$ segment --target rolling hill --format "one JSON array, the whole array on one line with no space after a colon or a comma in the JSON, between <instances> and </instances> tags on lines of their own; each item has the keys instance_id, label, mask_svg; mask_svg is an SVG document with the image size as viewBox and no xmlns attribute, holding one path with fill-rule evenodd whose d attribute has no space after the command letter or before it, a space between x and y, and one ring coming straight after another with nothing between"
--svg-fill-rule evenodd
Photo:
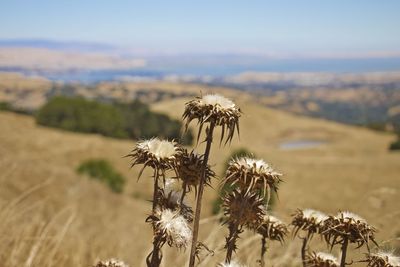
<instances>
[{"instance_id":1,"label":"rolling hill","mask_svg":"<svg viewBox=\"0 0 400 267\"><path fill-rule=\"evenodd\" d=\"M3 266L91 266L96 259L119 257L133 266L144 266L144 259L150 249L151 230L144 220L150 209L151 180L146 172L137 184L138 168L129 169L129 159L123 158L132 148L135 142L116 140L95 135L78 134L37 126L31 117L0 111L0 220L0 236L6 237L0 244L0 258ZM284 175L274 212L286 222L297 208L316 208L331 214L341 210L350 210L364 217L379 229L378 241L398 239L400 232L398 201L400 197L400 153L389 153L387 147L394 138L391 134L374 132L363 128L347 126L331 122L299 116L267 108L254 102L253 98L245 93L223 89L224 94L235 99L244 112L240 122L241 133L240 140L236 137L230 146L213 145L210 163L221 176L222 166L233 149L245 147L271 164ZM76 174L75 169L82 161L91 158L106 158L130 180L123 195L114 194L101 184ZM204 222L200 237L217 253L210 261L204 260L201 266L208 266L221 258L221 242L225 232L211 219ZM274 266L298 266L298 243L289 240L282 250L274 245L269 255ZM152 108L180 119L187 95L154 103ZM238 245L246 248L237 255L245 262L254 265L256 261L258 243L250 235L245 235ZM282 145L290 141L301 141L305 140L319 141L321 145L306 149L282 149ZM204 201L204 217L211 216L211 203L215 198L218 181L213 181L213 189L207 189ZM165 259L169 266L181 266L187 256L177 256L172 249L166 249ZM196 149L202 153L203 147L201 143ZM394 246L399 245L395 240L388 243Z\"/></svg>"}]
</instances>

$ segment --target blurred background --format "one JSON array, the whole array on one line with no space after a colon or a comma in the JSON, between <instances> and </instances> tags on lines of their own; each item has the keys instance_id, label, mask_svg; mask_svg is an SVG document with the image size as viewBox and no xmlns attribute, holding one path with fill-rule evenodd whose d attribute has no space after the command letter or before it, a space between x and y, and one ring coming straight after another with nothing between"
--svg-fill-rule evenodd
<instances>
[{"instance_id":1,"label":"blurred background","mask_svg":"<svg viewBox=\"0 0 400 267\"><path fill-rule=\"evenodd\" d=\"M273 213L289 224L291 214L298 208L315 208L334 215L340 210L350 210L365 218L378 229L377 240L382 247L400 252L400 211L397 203L400 198L400 62L400 2L364 0L306 1L165 1L51 1L47 0L27 1L14 0L0 2L0 240L0 266L90 266L100 259L118 257L133 266L145 266L145 257L151 249L151 228L143 222L151 207L152 180L148 172L137 182L138 168L130 169L129 159L125 158L138 140L155 136L178 140L202 154L204 147L194 141L197 130L194 126L183 136L181 117L185 102L201 94L218 93L234 100L243 112L240 123L241 135L228 146L213 145L210 162L219 176L223 177L227 162L232 155L248 153L264 159L284 175L284 181L271 207ZM218 178L206 192L203 214L205 221L199 237L216 252L214 257L204 257L200 266L211 266L223 258L225 228L219 226ZM268 254L270 266L300 266L299 250L301 243L289 238L284 245L272 244ZM258 241L249 233L238 243L246 248L238 252L237 258L251 266L257 266ZM188 253L165 249L165 266L184 266ZM311 248L328 250L319 240L314 240ZM359 250L350 255L356 260L362 258L365 251Z\"/></svg>"}]
</instances>

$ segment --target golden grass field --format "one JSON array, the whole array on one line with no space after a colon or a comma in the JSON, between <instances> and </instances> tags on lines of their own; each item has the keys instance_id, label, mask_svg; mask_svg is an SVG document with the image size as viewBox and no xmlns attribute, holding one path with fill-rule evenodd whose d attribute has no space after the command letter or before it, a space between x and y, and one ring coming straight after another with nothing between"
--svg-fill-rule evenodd
<instances>
[{"instance_id":1,"label":"golden grass field","mask_svg":"<svg viewBox=\"0 0 400 267\"><path fill-rule=\"evenodd\" d=\"M134 142L117 140L94 135L73 133L37 126L31 117L4 112L0 112L0 230L0 266L11 267L26 267L30 266L51 267L91 266L97 259L117 257L134 266L145 266L145 257L151 249L151 228L143 221L151 209L149 201L152 188L152 181L147 172L137 183L138 168L129 169L129 159L123 157L134 147ZM223 89L223 93L236 101L244 113L240 121L240 141L236 136L230 147L219 146L218 141L213 144L210 163L220 175L223 164L232 150L244 146L267 161L284 175L274 213L286 222L290 222L290 215L298 208L312 208L331 213L341 210L350 210L362 216L379 229L377 239L388 245L400 247L400 211L399 207L400 191L400 153L390 153L387 148L390 142L394 139L393 135L290 114L255 104L252 97L243 93ZM102 184L76 174L75 169L82 161L91 158L106 158L130 180L123 195L114 194ZM215 252L215 257L206 257L200 266L213 266L225 256L223 249L225 230L211 214L211 202L217 195L216 190L208 188L204 199L203 222L199 237ZM268 252L269 266L299 266L299 252L300 242L288 236L285 246L281 248L279 244L273 244ZM248 232L239 242L238 258L244 263L255 267L259 248L258 239ZM187 98L179 98L154 104L152 108L180 119ZM279 144L289 140L319 140L327 143L315 148L296 150L280 150ZM184 266L188 252L177 254L175 249L164 247L164 266ZM311 246L326 249L315 237ZM361 253L349 255L359 260ZM196 149L203 153L203 146L199 145ZM218 187L218 181L213 181L214 188ZM337 255L337 249L332 252Z\"/></svg>"}]
</instances>

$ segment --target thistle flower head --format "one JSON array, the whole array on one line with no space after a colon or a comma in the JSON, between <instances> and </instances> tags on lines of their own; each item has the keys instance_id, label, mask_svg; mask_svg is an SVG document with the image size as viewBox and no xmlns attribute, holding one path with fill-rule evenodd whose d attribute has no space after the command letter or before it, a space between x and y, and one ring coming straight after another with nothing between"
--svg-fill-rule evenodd
<instances>
[{"instance_id":1,"label":"thistle flower head","mask_svg":"<svg viewBox=\"0 0 400 267\"><path fill-rule=\"evenodd\" d=\"M142 164L144 165L140 173L141 174L144 168L148 166L152 167L154 169L158 169L163 171L175 168L175 162L177 158L181 153L181 149L176 142L173 142L165 140L161 140L157 138L152 138L152 139L140 141L136 144L136 146L131 153L126 156L132 157L133 161L131 165L132 167L138 164Z\"/></svg>"},{"instance_id":2,"label":"thistle flower head","mask_svg":"<svg viewBox=\"0 0 400 267\"><path fill-rule=\"evenodd\" d=\"M313 267L339 267L339 263L337 259L337 258L330 254L322 252L312 252L312 253L306 256L306 266Z\"/></svg>"},{"instance_id":3,"label":"thistle flower head","mask_svg":"<svg viewBox=\"0 0 400 267\"><path fill-rule=\"evenodd\" d=\"M204 156L198 154L193 151L189 153L185 148L179 157L177 161L177 172L179 179L181 179L186 188L184 189L189 192L192 187L197 191L197 187L200 183L202 173L202 169L204 165ZM207 163L205 171L205 184L210 186L211 179L215 177L215 173Z\"/></svg>"},{"instance_id":4,"label":"thistle flower head","mask_svg":"<svg viewBox=\"0 0 400 267\"><path fill-rule=\"evenodd\" d=\"M115 259L111 259L109 260L104 261L100 261L93 267L128 267L130 266L126 264L122 261Z\"/></svg>"},{"instance_id":5,"label":"thistle flower head","mask_svg":"<svg viewBox=\"0 0 400 267\"><path fill-rule=\"evenodd\" d=\"M376 229L368 224L366 220L359 216L353 213L347 211L345 212L340 212L335 216L329 216L329 218L325 220L325 229L323 234L327 243L333 246L337 244L342 244L346 238L350 243L357 243L358 247L360 247L366 244L368 248L369 240L375 243L374 236Z\"/></svg>"},{"instance_id":6,"label":"thistle flower head","mask_svg":"<svg viewBox=\"0 0 400 267\"><path fill-rule=\"evenodd\" d=\"M275 217L270 215L265 215L263 219L263 221L259 228L257 229L257 233L261 234L263 237L272 240L280 241L282 244L284 241L284 239L288 231L287 227L282 221Z\"/></svg>"},{"instance_id":7,"label":"thistle flower head","mask_svg":"<svg viewBox=\"0 0 400 267\"><path fill-rule=\"evenodd\" d=\"M329 218L328 217L327 215L319 211L311 209L307 209L301 210L299 209L292 215L293 217L291 224L294 226L295 230L295 234L300 230L308 231L311 234L317 233L321 233L323 230L325 220Z\"/></svg>"},{"instance_id":8,"label":"thistle flower head","mask_svg":"<svg viewBox=\"0 0 400 267\"><path fill-rule=\"evenodd\" d=\"M281 182L281 174L272 169L272 167L264 161L259 159L255 159L247 157L239 157L230 161L226 172L226 177L223 181L223 183L231 185L236 185L243 190L247 192L257 190L263 192L264 194L267 192L267 188L272 188L275 192L277 191L279 182Z\"/></svg>"},{"instance_id":9,"label":"thistle flower head","mask_svg":"<svg viewBox=\"0 0 400 267\"><path fill-rule=\"evenodd\" d=\"M216 266L219 267L246 267L246 266L239 263L235 261L231 261L230 263L222 262L224 263L220 263Z\"/></svg>"},{"instance_id":10,"label":"thistle flower head","mask_svg":"<svg viewBox=\"0 0 400 267\"><path fill-rule=\"evenodd\" d=\"M185 122L186 129L191 121L197 119L200 125L198 137L199 138L203 124L208 123L213 123L217 126L221 126L222 130L221 143L223 139L225 134L225 128L227 132L226 142L231 141L233 137L235 130L239 131L238 121L241 114L240 109L236 107L235 103L228 99L220 95L214 94L209 94L190 101L185 104L185 110L183 114L183 118Z\"/></svg>"},{"instance_id":11,"label":"thistle flower head","mask_svg":"<svg viewBox=\"0 0 400 267\"><path fill-rule=\"evenodd\" d=\"M158 220L155 223L156 229L165 239L170 246L174 246L178 248L186 248L190 244L192 237L192 231L189 225L187 220L181 215L177 212L169 209L159 210L157 213Z\"/></svg>"},{"instance_id":12,"label":"thistle flower head","mask_svg":"<svg viewBox=\"0 0 400 267\"><path fill-rule=\"evenodd\" d=\"M380 251L376 253L372 253L368 255L367 256L368 267L400 267L400 257L396 256L392 253L388 252Z\"/></svg>"},{"instance_id":13,"label":"thistle flower head","mask_svg":"<svg viewBox=\"0 0 400 267\"><path fill-rule=\"evenodd\" d=\"M224 214L226 217L225 223L229 223L236 224L241 226L245 226L251 229L256 229L263 221L264 216L266 212L264 205L264 201L258 194L254 193L247 194L237 189L224 196L223 203Z\"/></svg>"}]
</instances>

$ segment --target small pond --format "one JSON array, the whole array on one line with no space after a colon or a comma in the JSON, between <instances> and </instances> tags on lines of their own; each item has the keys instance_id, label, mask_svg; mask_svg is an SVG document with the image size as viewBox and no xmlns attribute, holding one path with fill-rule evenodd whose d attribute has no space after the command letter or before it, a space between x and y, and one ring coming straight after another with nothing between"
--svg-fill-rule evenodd
<instances>
[{"instance_id":1,"label":"small pond","mask_svg":"<svg viewBox=\"0 0 400 267\"><path fill-rule=\"evenodd\" d=\"M291 141L287 141L280 144L279 147L282 150L289 150L306 149L318 147L322 145L328 143L324 141L308 140L293 140Z\"/></svg>"}]
</instances>

